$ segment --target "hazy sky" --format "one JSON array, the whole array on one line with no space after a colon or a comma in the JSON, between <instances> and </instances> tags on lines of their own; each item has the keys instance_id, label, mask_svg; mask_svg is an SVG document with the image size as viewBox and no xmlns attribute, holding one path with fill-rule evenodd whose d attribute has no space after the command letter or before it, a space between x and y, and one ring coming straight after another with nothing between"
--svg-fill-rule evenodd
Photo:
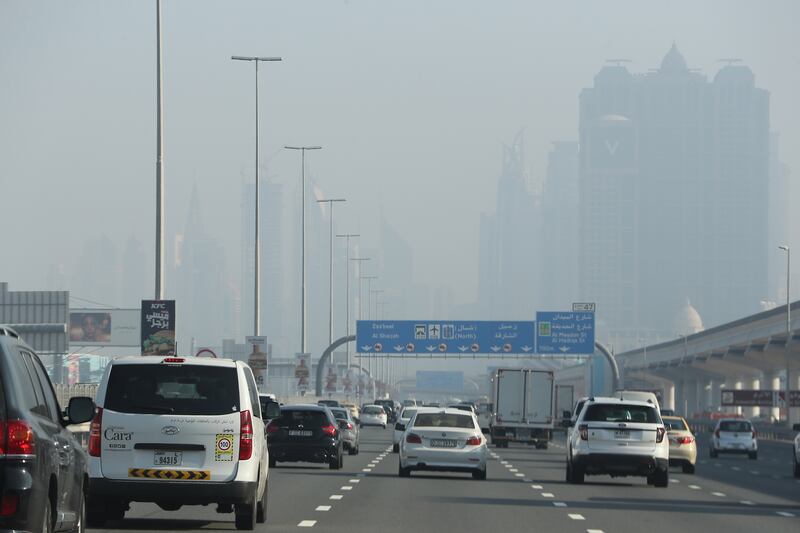
<instances>
[{"instance_id":1,"label":"hazy sky","mask_svg":"<svg viewBox=\"0 0 800 533\"><path fill-rule=\"evenodd\" d=\"M230 55L281 55L285 61L261 68L262 155L277 183L298 183L299 154L280 150L284 144L322 144L325 150L309 155L309 168L327 195L347 197L348 203L337 211L340 231L362 233L367 245L378 236L379 209L414 247L416 281L452 286L458 303L475 299L479 212L493 211L502 145L524 128L530 177L541 180L551 141L577 139L578 95L609 58L628 58L632 72L657 67L674 40L692 67L714 76L718 58L739 57L755 72L757 85L770 91L772 129L780 132L783 160L800 176L800 39L797 31L800 1L610 1L336 0L247 1L163 0L167 233L183 230L192 184L197 182L207 229L225 245L232 274L239 277L241 184L253 174L253 65L230 61ZM84 241L105 234L122 244L131 234L144 242L150 258L154 231L155 148L155 1L0 1L0 194L4 200L0 215L5 243L0 276L18 290L42 288L49 264L73 266Z\"/></svg>"}]
</instances>

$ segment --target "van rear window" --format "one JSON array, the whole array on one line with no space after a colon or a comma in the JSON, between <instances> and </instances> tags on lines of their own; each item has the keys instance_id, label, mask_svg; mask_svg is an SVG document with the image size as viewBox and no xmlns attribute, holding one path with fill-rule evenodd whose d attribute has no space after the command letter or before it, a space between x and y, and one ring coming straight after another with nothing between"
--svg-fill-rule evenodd
<instances>
[{"instance_id":1,"label":"van rear window","mask_svg":"<svg viewBox=\"0 0 800 533\"><path fill-rule=\"evenodd\" d=\"M105 409L126 413L153 414L213 415L228 414L239 410L239 395L236 369L194 365L136 364L134 365L116 365L111 369L104 405Z\"/></svg>"},{"instance_id":2,"label":"van rear window","mask_svg":"<svg viewBox=\"0 0 800 533\"><path fill-rule=\"evenodd\" d=\"M622 404L615 403L613 404L595 404L589 405L583 418L583 422L625 422L656 423L660 422L658 415L653 407L640 405Z\"/></svg>"},{"instance_id":3,"label":"van rear window","mask_svg":"<svg viewBox=\"0 0 800 533\"><path fill-rule=\"evenodd\" d=\"M750 432L752 429L750 423L747 421L721 421L719 427L720 431L733 432Z\"/></svg>"}]
</instances>

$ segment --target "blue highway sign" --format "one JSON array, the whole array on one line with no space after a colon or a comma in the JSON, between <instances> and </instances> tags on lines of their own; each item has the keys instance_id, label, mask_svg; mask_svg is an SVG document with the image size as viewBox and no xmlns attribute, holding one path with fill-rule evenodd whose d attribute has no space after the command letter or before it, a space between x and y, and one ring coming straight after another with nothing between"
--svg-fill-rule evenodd
<instances>
[{"instance_id":1,"label":"blue highway sign","mask_svg":"<svg viewBox=\"0 0 800 533\"><path fill-rule=\"evenodd\" d=\"M537 354L592 354L595 349L595 312L537 312Z\"/></svg>"},{"instance_id":2,"label":"blue highway sign","mask_svg":"<svg viewBox=\"0 0 800 533\"><path fill-rule=\"evenodd\" d=\"M531 321L418 321L411 320L393 321L386 320L369 321L357 321L356 344L358 353L393 354L413 353L418 354L495 354L499 356L506 354L535 354L535 323Z\"/></svg>"}]
</instances>

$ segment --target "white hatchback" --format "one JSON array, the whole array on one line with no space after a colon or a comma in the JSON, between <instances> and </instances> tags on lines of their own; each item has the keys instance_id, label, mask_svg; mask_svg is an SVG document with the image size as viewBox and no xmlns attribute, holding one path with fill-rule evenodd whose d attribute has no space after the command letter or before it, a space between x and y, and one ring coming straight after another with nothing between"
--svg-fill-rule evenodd
<instances>
[{"instance_id":1,"label":"white hatchback","mask_svg":"<svg viewBox=\"0 0 800 533\"><path fill-rule=\"evenodd\" d=\"M266 520L267 500L268 452L262 415L266 418L279 417L280 409L276 402L264 402L263 413L252 371L245 363L223 359L180 357L139 356L116 359L108 365L97 393L97 412L91 424L88 448L90 457L87 508L87 522L94 527L102 526L106 521L122 519L131 501L153 502L166 510L177 510L183 505L217 504L219 513L235 512L236 529L250 530Z\"/></svg>"},{"instance_id":2,"label":"white hatchback","mask_svg":"<svg viewBox=\"0 0 800 533\"><path fill-rule=\"evenodd\" d=\"M717 423L711 441L709 451L710 457L715 458L721 453L747 454L749 458L753 460L757 459L758 451L758 446L756 430L750 421L742 419L730 418L732 419L720 419Z\"/></svg>"},{"instance_id":3,"label":"white hatchback","mask_svg":"<svg viewBox=\"0 0 800 533\"><path fill-rule=\"evenodd\" d=\"M399 477L409 477L411 472L415 470L469 472L476 479L485 480L487 475L487 442L480 428L475 414L456 409L447 408L418 411L408 424L399 448Z\"/></svg>"},{"instance_id":4,"label":"white hatchback","mask_svg":"<svg viewBox=\"0 0 800 533\"><path fill-rule=\"evenodd\" d=\"M359 423L361 427L368 426L379 426L385 429L388 421L388 416L383 406L377 405L367 405L362 409Z\"/></svg>"}]
</instances>

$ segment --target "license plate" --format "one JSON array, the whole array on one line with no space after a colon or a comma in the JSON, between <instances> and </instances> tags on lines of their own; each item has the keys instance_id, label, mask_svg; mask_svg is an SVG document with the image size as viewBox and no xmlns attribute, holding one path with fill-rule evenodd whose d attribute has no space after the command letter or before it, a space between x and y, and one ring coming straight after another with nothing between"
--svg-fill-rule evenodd
<instances>
[{"instance_id":1,"label":"license plate","mask_svg":"<svg viewBox=\"0 0 800 533\"><path fill-rule=\"evenodd\" d=\"M153 464L156 466L180 466L182 463L182 451L154 451L154 457Z\"/></svg>"},{"instance_id":2,"label":"license plate","mask_svg":"<svg viewBox=\"0 0 800 533\"><path fill-rule=\"evenodd\" d=\"M447 439L431 439L430 443L431 447L452 448L456 448L457 444L455 440Z\"/></svg>"},{"instance_id":3,"label":"license plate","mask_svg":"<svg viewBox=\"0 0 800 533\"><path fill-rule=\"evenodd\" d=\"M289 430L288 433L289 436L295 436L308 437L312 436L312 431L310 430Z\"/></svg>"},{"instance_id":4,"label":"license plate","mask_svg":"<svg viewBox=\"0 0 800 533\"><path fill-rule=\"evenodd\" d=\"M630 439L630 431L628 430L615 430L614 435L615 439Z\"/></svg>"}]
</instances>

